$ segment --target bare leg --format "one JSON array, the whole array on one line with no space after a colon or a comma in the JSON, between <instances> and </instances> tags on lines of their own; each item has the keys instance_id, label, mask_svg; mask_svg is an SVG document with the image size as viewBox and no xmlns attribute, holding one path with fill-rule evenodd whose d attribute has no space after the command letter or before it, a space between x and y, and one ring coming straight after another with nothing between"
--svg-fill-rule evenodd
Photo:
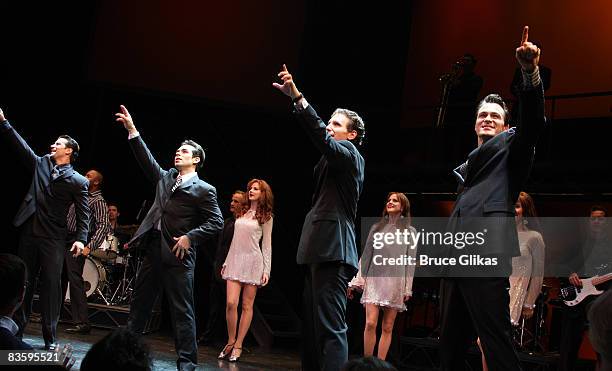
<instances>
[{"instance_id":1,"label":"bare leg","mask_svg":"<svg viewBox=\"0 0 612 371\"><path fill-rule=\"evenodd\" d=\"M378 320L379 311L379 307L373 304L365 304L366 316L366 320L364 332L364 357L372 356L373 354L376 341L376 331Z\"/></svg>"},{"instance_id":2,"label":"bare leg","mask_svg":"<svg viewBox=\"0 0 612 371\"><path fill-rule=\"evenodd\" d=\"M243 286L242 297L242 309L238 334L232 355L235 356L240 356L242 352L242 344L245 337L250 327L251 322L253 315L253 305L255 298L257 290L257 286L246 284Z\"/></svg>"},{"instance_id":3,"label":"bare leg","mask_svg":"<svg viewBox=\"0 0 612 371\"><path fill-rule=\"evenodd\" d=\"M397 309L387 308L383 308L383 315L382 328L381 335L378 347L378 359L385 360L391 343L393 328L397 313Z\"/></svg>"},{"instance_id":4,"label":"bare leg","mask_svg":"<svg viewBox=\"0 0 612 371\"><path fill-rule=\"evenodd\" d=\"M478 338L477 341L478 346L481 352L481 357L482 367L483 371L488 371L488 368L485 357L480 340L480 338Z\"/></svg>"},{"instance_id":5,"label":"bare leg","mask_svg":"<svg viewBox=\"0 0 612 371\"><path fill-rule=\"evenodd\" d=\"M238 316L237 310L242 284L236 281L227 280L227 287L226 316L228 335L228 340L227 344L233 344L236 340L236 332Z\"/></svg>"}]
</instances>

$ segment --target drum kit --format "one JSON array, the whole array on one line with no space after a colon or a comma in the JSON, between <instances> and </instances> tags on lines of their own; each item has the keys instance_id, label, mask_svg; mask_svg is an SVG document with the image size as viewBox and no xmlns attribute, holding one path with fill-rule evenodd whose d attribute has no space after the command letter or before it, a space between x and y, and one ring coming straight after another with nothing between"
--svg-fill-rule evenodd
<instances>
[{"instance_id":1,"label":"drum kit","mask_svg":"<svg viewBox=\"0 0 612 371\"><path fill-rule=\"evenodd\" d=\"M108 305L129 305L136 276L142 262L142 258L138 252L124 247L116 235L109 234L100 247L86 257L83 270L83 277L87 300L93 302L99 302ZM115 232L122 235L131 236L137 229L137 224L127 226L118 226ZM66 300L70 298L68 289Z\"/></svg>"}]
</instances>

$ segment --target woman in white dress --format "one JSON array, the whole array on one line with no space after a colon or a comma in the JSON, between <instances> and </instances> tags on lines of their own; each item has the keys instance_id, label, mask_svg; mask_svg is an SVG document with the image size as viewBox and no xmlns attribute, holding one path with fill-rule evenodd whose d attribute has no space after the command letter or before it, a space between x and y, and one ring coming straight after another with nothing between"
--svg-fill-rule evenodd
<instances>
[{"instance_id":1,"label":"woman in white dress","mask_svg":"<svg viewBox=\"0 0 612 371\"><path fill-rule=\"evenodd\" d=\"M222 268L221 274L227 283L227 292L226 315L228 334L228 342L219 355L219 360L228 357L230 362L238 361L242 353L242 344L250 326L253 314L253 304L258 287L263 287L268 283L271 266L271 239L273 223L273 194L268 183L260 179L252 179L247 186L247 192L248 202L237 212L232 241L225 261ZM241 293L242 297L241 315L239 326L237 309Z\"/></svg>"},{"instance_id":2,"label":"woman in white dress","mask_svg":"<svg viewBox=\"0 0 612 371\"><path fill-rule=\"evenodd\" d=\"M521 318L526 320L531 318L534 313L535 302L541 292L543 283L545 252L545 247L534 203L530 195L525 192L520 192L519 197L515 205L515 216L521 255L512 258L512 274L509 279L510 283L510 288L509 292L510 300L509 308L511 321L514 326L518 326ZM483 370L489 370L483 354L482 358Z\"/></svg>"},{"instance_id":3,"label":"woman in white dress","mask_svg":"<svg viewBox=\"0 0 612 371\"><path fill-rule=\"evenodd\" d=\"M416 256L416 243L401 244L397 241L391 244L386 244L380 249L374 247L374 237L376 233L389 233L395 235L397 230L401 232L408 228L411 237L416 232L414 228L410 226L410 205L408 199L402 192L390 192L383 210L382 219L371 228L360 261L358 273L349 284L348 297L352 298L354 290L363 290L361 301L365 308L366 314L366 322L364 332L364 356L372 356L376 342L376 330L380 311L383 310L382 329L378 346L377 358L385 359L391 342L393 326L398 312L406 310L405 302L412 296L412 285L414 274L414 265L381 265L373 264L374 255L380 255L375 261L383 261L383 258L397 258L401 256Z\"/></svg>"}]
</instances>

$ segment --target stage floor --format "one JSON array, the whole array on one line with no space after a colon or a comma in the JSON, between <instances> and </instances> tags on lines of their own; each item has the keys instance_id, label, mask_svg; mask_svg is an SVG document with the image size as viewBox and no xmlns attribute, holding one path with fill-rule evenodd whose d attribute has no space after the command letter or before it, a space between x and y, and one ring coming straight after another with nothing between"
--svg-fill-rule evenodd
<instances>
[{"instance_id":1,"label":"stage floor","mask_svg":"<svg viewBox=\"0 0 612 371\"><path fill-rule=\"evenodd\" d=\"M233 363L224 360L220 361L216 358L222 346L216 347L199 346L198 356L199 370L231 370L242 371L275 370L300 370L300 358L298 353L285 350L262 352L255 348L251 348L249 353L245 351L239 362ZM168 334L158 332L143 336L151 348L154 362L154 370L176 370L176 357L173 338ZM71 325L60 323L58 327L58 340L61 346L68 343L73 345L76 362L72 370L79 370L81 361L93 343L104 337L111 330L93 328L90 334L86 335L70 334L65 332L66 328L71 327ZM44 346L39 323L30 323L25 332L23 340L35 348Z\"/></svg>"}]
</instances>

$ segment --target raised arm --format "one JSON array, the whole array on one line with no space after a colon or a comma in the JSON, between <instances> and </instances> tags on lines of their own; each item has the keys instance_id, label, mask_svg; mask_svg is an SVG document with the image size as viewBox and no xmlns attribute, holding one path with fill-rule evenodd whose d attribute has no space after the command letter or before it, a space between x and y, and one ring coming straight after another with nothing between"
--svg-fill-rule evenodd
<instances>
[{"instance_id":1,"label":"raised arm","mask_svg":"<svg viewBox=\"0 0 612 371\"><path fill-rule=\"evenodd\" d=\"M34 171L38 157L26 142L9 123L6 119L4 112L0 108L0 137L4 138L4 140L8 142L9 146L18 152L18 157L30 171Z\"/></svg>"},{"instance_id":2,"label":"raised arm","mask_svg":"<svg viewBox=\"0 0 612 371\"><path fill-rule=\"evenodd\" d=\"M156 183L167 172L161 168L142 139L133 122L133 119L125 106L121 105L120 108L120 112L115 114L117 122L121 123L128 132L128 139L133 152L145 175L151 182Z\"/></svg>"},{"instance_id":3,"label":"raised arm","mask_svg":"<svg viewBox=\"0 0 612 371\"><path fill-rule=\"evenodd\" d=\"M537 46L528 41L528 35L529 27L525 25L523 32L520 46L516 49L515 54L517 61L521 67L522 83L519 92L519 116L516 122L518 128L511 147L512 154L515 160L523 164L523 167L527 167L524 161L531 158L538 138L544 127L546 121L545 118L544 95L543 86L539 73L538 65L541 51Z\"/></svg>"},{"instance_id":4,"label":"raised arm","mask_svg":"<svg viewBox=\"0 0 612 371\"><path fill-rule=\"evenodd\" d=\"M341 144L330 136L326 129L326 125L313 108L306 100L297 88L292 76L287 69L284 63L282 69L277 76L284 82L281 84L274 82L273 86L284 94L290 97L295 107L295 112L304 126L308 135L318 150L330 160L352 159L354 155L346 146Z\"/></svg>"}]
</instances>

